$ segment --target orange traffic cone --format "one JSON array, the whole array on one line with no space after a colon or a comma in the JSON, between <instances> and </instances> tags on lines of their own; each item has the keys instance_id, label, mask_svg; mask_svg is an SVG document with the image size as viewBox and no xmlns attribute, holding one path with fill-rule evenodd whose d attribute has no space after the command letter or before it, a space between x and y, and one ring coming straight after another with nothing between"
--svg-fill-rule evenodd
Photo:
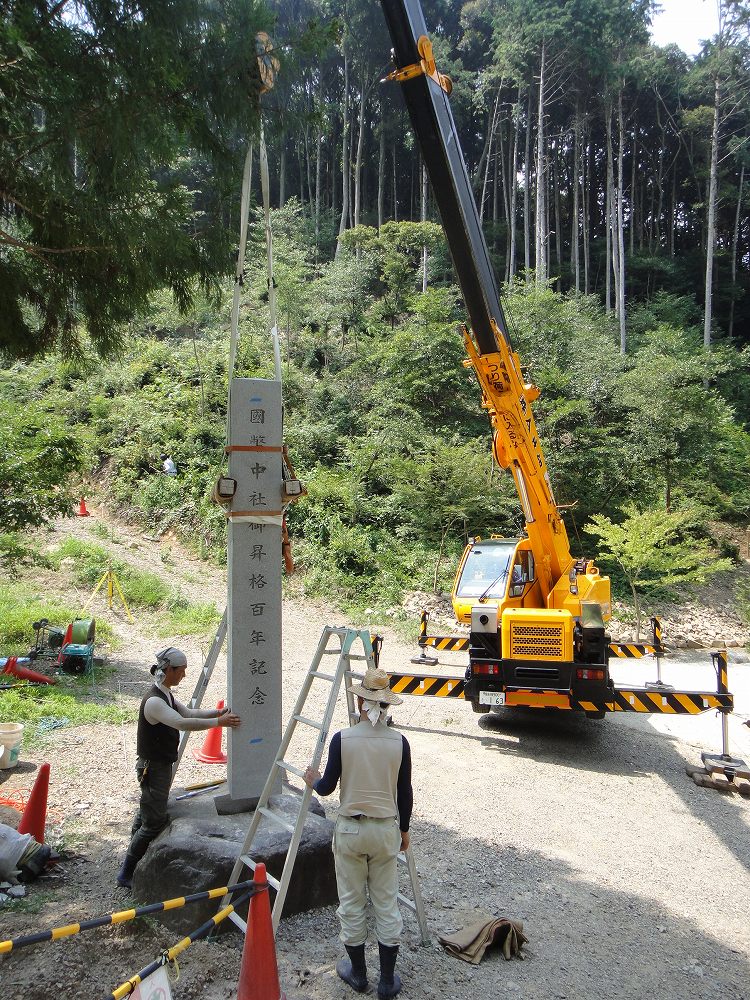
<instances>
[{"instance_id":1,"label":"orange traffic cone","mask_svg":"<svg viewBox=\"0 0 750 1000\"><path fill-rule=\"evenodd\" d=\"M19 834L30 833L39 844L44 844L47 802L49 784L50 764L45 762L41 766L19 824L18 829Z\"/></svg>"},{"instance_id":2,"label":"orange traffic cone","mask_svg":"<svg viewBox=\"0 0 750 1000\"><path fill-rule=\"evenodd\" d=\"M14 676L18 678L38 683L55 684L56 680L17 664L17 657L7 657L5 666L0 673Z\"/></svg>"},{"instance_id":3,"label":"orange traffic cone","mask_svg":"<svg viewBox=\"0 0 750 1000\"><path fill-rule=\"evenodd\" d=\"M209 729L200 750L194 749L192 754L197 761L207 763L226 764L228 759L226 754L222 751L222 731L223 727L217 726ZM217 705L217 709L222 709L226 703L222 699Z\"/></svg>"},{"instance_id":4,"label":"orange traffic cone","mask_svg":"<svg viewBox=\"0 0 750 1000\"><path fill-rule=\"evenodd\" d=\"M270 903L268 891L261 891L250 898L246 933L241 964L237 1000L286 1000L286 995L282 992L280 987ZM257 863L253 879L256 884L267 884L265 864Z\"/></svg>"},{"instance_id":5,"label":"orange traffic cone","mask_svg":"<svg viewBox=\"0 0 750 1000\"><path fill-rule=\"evenodd\" d=\"M82 497L80 500L79 507L77 514L79 516L85 517L90 516L90 512L86 508L85 498Z\"/></svg>"}]
</instances>

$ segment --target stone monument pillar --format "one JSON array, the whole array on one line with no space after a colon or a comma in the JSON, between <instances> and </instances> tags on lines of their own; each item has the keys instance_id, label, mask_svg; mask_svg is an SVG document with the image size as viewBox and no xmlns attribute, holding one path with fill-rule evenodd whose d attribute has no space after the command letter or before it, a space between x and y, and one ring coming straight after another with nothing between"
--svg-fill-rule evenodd
<instances>
[{"instance_id":1,"label":"stone monument pillar","mask_svg":"<svg viewBox=\"0 0 750 1000\"><path fill-rule=\"evenodd\" d=\"M281 383L275 380L236 378L231 380L229 427L229 479L236 482L228 516L228 668L228 705L243 719L240 728L228 731L228 794L215 798L218 813L235 813L255 807L276 756L281 736L282 695L281 690L282 563L281 540L282 518L282 412Z\"/></svg>"}]
</instances>

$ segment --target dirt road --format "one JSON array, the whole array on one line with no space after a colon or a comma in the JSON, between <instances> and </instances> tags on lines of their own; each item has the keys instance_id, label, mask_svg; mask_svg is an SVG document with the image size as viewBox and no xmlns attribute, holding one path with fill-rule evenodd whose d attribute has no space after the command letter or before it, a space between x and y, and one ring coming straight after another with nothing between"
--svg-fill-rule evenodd
<instances>
[{"instance_id":1,"label":"dirt road","mask_svg":"<svg viewBox=\"0 0 750 1000\"><path fill-rule=\"evenodd\" d=\"M648 997L664 1000L741 1000L750 996L750 801L697 788L685 775L685 763L699 763L701 748L719 749L719 719L707 716L691 729L662 731L647 720L612 716L600 722L519 712L478 719L464 704L408 698L393 716L413 747L415 806L412 834L434 944L424 948L409 917L399 960L404 998L606 999ZM34 913L0 913L0 937L12 936L128 907L128 897L113 886L136 798L133 778L134 726L54 729L46 746L25 751L19 769L0 773L0 795L32 783L37 763L51 760L50 825L74 853L55 880L41 880L29 890ZM167 931L146 921L21 950L0 964L3 994L28 998L103 996L174 942ZM281 984L289 999L340 1000L353 994L335 975L337 922L332 907L282 921L277 942ZM290 597L284 605L284 712L290 711L323 624L374 625L385 634L384 666L403 670L414 650L372 622L346 622L334 611ZM475 968L446 955L433 936L468 924L479 911L523 920L529 940L526 961L507 962L493 953ZM198 944L181 956L179 981L171 985L175 1000L217 1000L236 996L240 938L232 933L219 942ZM153 650L173 640L197 658L200 644L176 636L156 640L139 621L134 629L116 626L127 639L123 651L113 656L115 671L96 682L119 691L124 703L135 704L144 689ZM172 547L168 571L190 597L223 603L223 579ZM140 538L124 557L164 570L163 548ZM218 772L187 755L177 781L206 780ZM221 698L225 674L223 663L215 674L206 702ZM748 691L748 665L732 666L732 675ZM76 520L60 527L87 536L92 524ZM376 969L374 938L371 934L367 961ZM335 799L324 805L334 815Z\"/></svg>"}]
</instances>

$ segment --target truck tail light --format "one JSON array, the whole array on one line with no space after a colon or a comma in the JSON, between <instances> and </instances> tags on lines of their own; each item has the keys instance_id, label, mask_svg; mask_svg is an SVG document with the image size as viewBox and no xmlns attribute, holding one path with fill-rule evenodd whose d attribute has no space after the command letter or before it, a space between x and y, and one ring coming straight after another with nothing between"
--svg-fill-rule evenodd
<instances>
[{"instance_id":1,"label":"truck tail light","mask_svg":"<svg viewBox=\"0 0 750 1000\"><path fill-rule=\"evenodd\" d=\"M606 672L604 669L582 668L578 668L576 672L576 676L578 680L598 681L606 681Z\"/></svg>"},{"instance_id":2,"label":"truck tail light","mask_svg":"<svg viewBox=\"0 0 750 1000\"><path fill-rule=\"evenodd\" d=\"M495 663L488 663L476 662L472 664L472 673L475 675L479 674L484 675L499 675L500 671L499 665Z\"/></svg>"}]
</instances>

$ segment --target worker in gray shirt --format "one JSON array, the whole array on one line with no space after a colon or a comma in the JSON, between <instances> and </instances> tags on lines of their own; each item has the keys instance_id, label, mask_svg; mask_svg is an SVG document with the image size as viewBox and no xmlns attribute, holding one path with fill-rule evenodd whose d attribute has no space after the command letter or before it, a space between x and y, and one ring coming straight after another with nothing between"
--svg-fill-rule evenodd
<instances>
[{"instance_id":1,"label":"worker in gray shirt","mask_svg":"<svg viewBox=\"0 0 750 1000\"><path fill-rule=\"evenodd\" d=\"M174 647L169 647L156 654L156 663L150 668L156 682L142 700L139 712L137 735L137 758L136 771L141 790L140 806L131 830L131 843L116 881L119 886L130 888L135 868L151 842L168 823L167 803L178 753L180 731L199 731L218 726L235 728L241 724L240 718L228 709L190 709L175 699L171 689L179 684L186 674L187 659L183 651Z\"/></svg>"}]
</instances>

